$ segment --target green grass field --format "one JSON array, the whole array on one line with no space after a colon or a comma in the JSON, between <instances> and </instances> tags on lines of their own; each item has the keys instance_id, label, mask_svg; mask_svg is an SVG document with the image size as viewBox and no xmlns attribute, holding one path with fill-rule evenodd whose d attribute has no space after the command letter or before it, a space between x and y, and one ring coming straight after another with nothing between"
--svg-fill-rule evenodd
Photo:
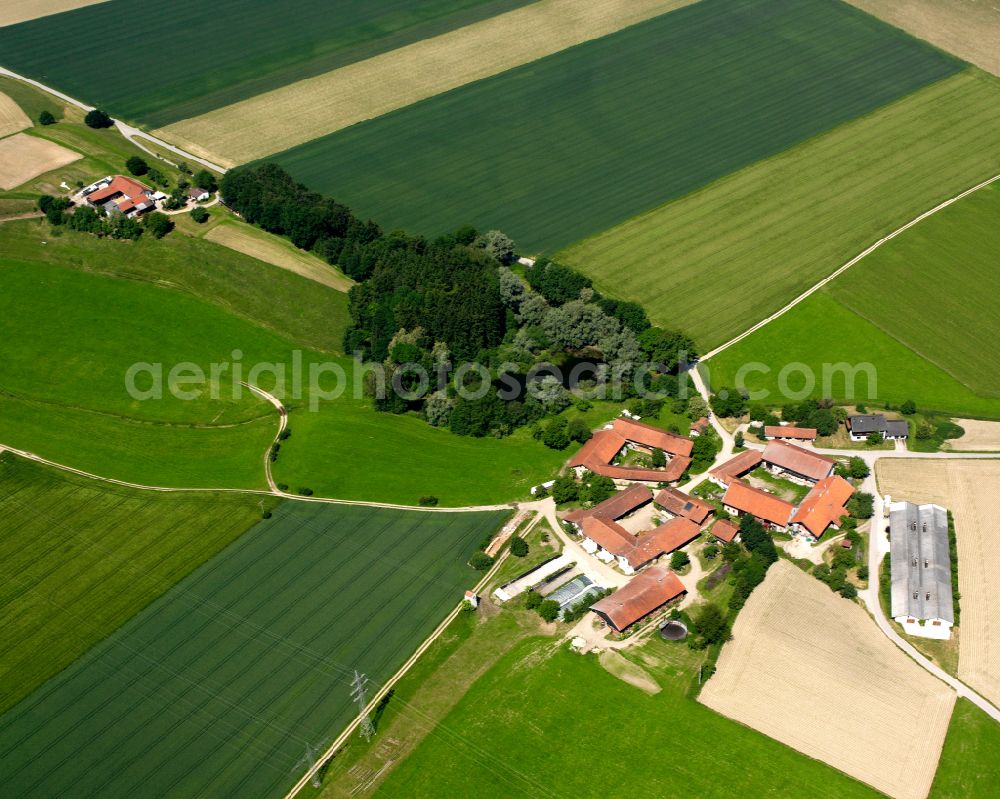
<instances>
[{"instance_id":1,"label":"green grass field","mask_svg":"<svg viewBox=\"0 0 1000 799\"><path fill-rule=\"evenodd\" d=\"M994 184L969 196L915 226L882 247L789 312L706 362L715 385L735 385L737 372L745 363L760 362L771 368L767 374L752 373L746 387L774 392L769 401L780 403L779 370L795 360L809 365L818 377L812 396L829 396L839 399L877 399L898 404L912 398L921 408L966 416L1000 417L1000 382L995 369L1000 338L1000 316L989 288L995 280L995 253L1000 245L1000 188ZM871 363L877 368L877 389L869 393L865 379L857 382L864 391L851 397L842 379L823 389L822 363ZM789 382L792 390L803 387L801 377Z\"/></svg>"},{"instance_id":2,"label":"green grass field","mask_svg":"<svg viewBox=\"0 0 1000 799\"><path fill-rule=\"evenodd\" d=\"M437 35L526 4L530 0L342 0L333 7L317 0L217 0L209 4L195 0L176 0L165 6L136 5L123 0L108 2L0 29L0 48L4 66L126 118L156 127L201 113L428 37ZM113 66L128 61L129 69Z\"/></svg>"},{"instance_id":3,"label":"green grass field","mask_svg":"<svg viewBox=\"0 0 1000 799\"><path fill-rule=\"evenodd\" d=\"M831 283L827 290L835 299L981 395L1000 399L1000 374L995 366L1000 360L1000 304L993 292L997 279L997 254L1000 250L1000 185L994 183L922 222L883 247ZM876 286L885 286L885 293L871 290Z\"/></svg>"},{"instance_id":4,"label":"green grass field","mask_svg":"<svg viewBox=\"0 0 1000 799\"><path fill-rule=\"evenodd\" d=\"M1000 725L966 699L959 698L956 704L935 779L930 794L930 799L989 799L997 795L997 786L1000 782Z\"/></svg>"},{"instance_id":5,"label":"green grass field","mask_svg":"<svg viewBox=\"0 0 1000 799\"><path fill-rule=\"evenodd\" d=\"M429 426L417 416L379 414L356 391L353 361L299 346L289 338L302 330L313 339L325 337L324 303L344 295L212 244L173 233L163 241L117 242L67 232L53 238L43 222L18 222L0 226L0 239L17 259L0 261L0 354L8 368L0 378L0 442L99 475L153 486L264 488L263 455L277 428L274 408L244 391L241 400L232 399L231 371L221 374L220 398L183 401L164 391L164 400L137 401L128 395L123 378L132 363L163 363L164 383L173 364L190 361L209 374L212 362L233 363L232 351L240 350L245 378L256 363L279 364L286 370L286 394L294 433L275 465L275 476L294 490L306 486L323 496L413 504L422 496L435 495L447 506L505 502L525 495L529 487L551 477L570 453L549 450L523 430L505 440L464 438ZM308 410L309 365L335 363L346 375L344 395ZM292 352L301 348L303 394L293 394ZM268 321L290 337L279 336L248 320ZM271 389L273 377L265 373L254 382ZM615 412L602 406L603 418L590 420L594 426ZM330 326L338 324L336 313L330 313Z\"/></svg>"},{"instance_id":6,"label":"green grass field","mask_svg":"<svg viewBox=\"0 0 1000 799\"><path fill-rule=\"evenodd\" d=\"M518 646L485 674L438 726L444 734L429 736L396 768L375 795L381 797L549 797L664 796L731 797L735 786L747 796L789 799L796 797L876 797L875 791L744 726L719 716L687 696L687 688L697 677L696 656L685 647L653 640L642 649L661 663L645 666L664 689L652 697L605 672L593 656L581 657L547 640L534 639Z\"/></svg>"},{"instance_id":7,"label":"green grass field","mask_svg":"<svg viewBox=\"0 0 1000 799\"><path fill-rule=\"evenodd\" d=\"M657 324L680 327L694 336L704 351L726 342L770 314L886 234L944 200L996 173L1000 158L1000 80L971 69L794 148L565 250L558 257L591 275L600 291L641 302Z\"/></svg>"},{"instance_id":8,"label":"green grass field","mask_svg":"<svg viewBox=\"0 0 1000 799\"><path fill-rule=\"evenodd\" d=\"M912 398L921 408L972 417L1000 417L1000 400L978 396L951 376L836 301L828 294L821 291L809 297L790 311L706 362L714 386L736 386L739 370L748 364L762 364L769 372L748 371L742 384L750 390L770 392L759 400L768 404L781 405L787 401L779 379L782 368L791 363L807 364L816 379L809 396L866 402L876 400L898 404ZM869 364L875 366L876 382L871 387L864 372L859 372L852 393L841 373L833 373L825 388L823 377L823 364ZM791 392L803 391L807 385L799 372L793 371L786 382Z\"/></svg>"},{"instance_id":9,"label":"green grass field","mask_svg":"<svg viewBox=\"0 0 1000 799\"><path fill-rule=\"evenodd\" d=\"M0 719L0 783L15 796L147 796L280 797L304 771L307 746L319 748L330 741L356 712L348 687L353 668L361 669L376 685L389 677L479 577L465 562L482 538L506 518L503 513L437 514L291 502L280 506L272 519L260 523L191 574ZM53 610L84 626L90 621L67 596L55 594Z\"/></svg>"},{"instance_id":10,"label":"green grass field","mask_svg":"<svg viewBox=\"0 0 1000 799\"><path fill-rule=\"evenodd\" d=\"M827 0L706 0L298 147L272 157L299 179L335 197L384 225L433 235L468 222L480 228L502 228L527 251L553 250L597 232L878 107L961 68L960 63L839 2Z\"/></svg>"},{"instance_id":11,"label":"green grass field","mask_svg":"<svg viewBox=\"0 0 1000 799\"><path fill-rule=\"evenodd\" d=\"M5 576L0 587L0 625L4 630L4 645L0 654L0 714L8 709L100 641L195 568L236 539L261 517L260 497L231 494L165 494L131 490L73 476L4 453L0 455L0 570ZM268 497L263 506L272 509L278 502Z\"/></svg>"}]
</instances>

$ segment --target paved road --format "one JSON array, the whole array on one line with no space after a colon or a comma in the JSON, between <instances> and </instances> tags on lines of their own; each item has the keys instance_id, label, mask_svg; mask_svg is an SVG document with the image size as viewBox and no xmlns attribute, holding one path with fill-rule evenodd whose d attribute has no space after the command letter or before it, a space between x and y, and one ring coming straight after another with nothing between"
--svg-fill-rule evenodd
<instances>
[{"instance_id":1,"label":"paved road","mask_svg":"<svg viewBox=\"0 0 1000 799\"><path fill-rule=\"evenodd\" d=\"M135 127L115 119L115 125L122 134L126 138L141 149L156 157L161 156L144 146L139 139L143 139L171 152L181 157L185 160L197 163L219 173L226 173L226 168L188 152ZM40 82L0 66L0 75L16 79L34 86L86 112L95 108Z\"/></svg>"}]
</instances>

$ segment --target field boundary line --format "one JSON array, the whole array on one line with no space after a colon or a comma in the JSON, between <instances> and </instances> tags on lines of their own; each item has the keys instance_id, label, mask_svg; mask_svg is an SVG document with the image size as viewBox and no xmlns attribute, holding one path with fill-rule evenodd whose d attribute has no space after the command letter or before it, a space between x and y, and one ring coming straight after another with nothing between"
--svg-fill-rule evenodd
<instances>
[{"instance_id":1,"label":"field boundary line","mask_svg":"<svg viewBox=\"0 0 1000 799\"><path fill-rule=\"evenodd\" d=\"M874 243L826 277L821 280L774 313L737 336L710 351L699 359L701 362L706 361L745 338L786 313L886 243L922 221L975 192L980 190L999 180L999 173L976 185L942 202L896 229Z\"/></svg>"},{"instance_id":2,"label":"field boundary line","mask_svg":"<svg viewBox=\"0 0 1000 799\"><path fill-rule=\"evenodd\" d=\"M420 657L438 638L462 610L464 598L421 644L393 676L389 678L375 694L364 709L341 733L284 797L284 799L293 799L343 746L360 724L363 716L372 713L381 701L395 685L415 664ZM510 553L508 548L498 557L493 565L472 590L478 595L495 575Z\"/></svg>"},{"instance_id":3,"label":"field boundary line","mask_svg":"<svg viewBox=\"0 0 1000 799\"><path fill-rule=\"evenodd\" d=\"M86 478L132 489L164 493L229 493L268 497L273 497L300 502L308 502L438 513L455 513L510 510L514 507L515 503L488 505L446 507L428 507L368 501L318 497L307 497L259 489L251 489L216 487L177 487L153 486L130 482L95 474L47 459L33 453L0 443L0 453L9 452L19 457Z\"/></svg>"}]
</instances>

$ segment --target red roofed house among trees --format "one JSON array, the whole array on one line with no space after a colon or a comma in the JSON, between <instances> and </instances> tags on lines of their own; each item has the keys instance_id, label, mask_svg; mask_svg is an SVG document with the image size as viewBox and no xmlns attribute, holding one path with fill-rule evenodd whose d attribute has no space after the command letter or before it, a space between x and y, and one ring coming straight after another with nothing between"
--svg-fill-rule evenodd
<instances>
[{"instance_id":1,"label":"red roofed house among trees","mask_svg":"<svg viewBox=\"0 0 1000 799\"><path fill-rule=\"evenodd\" d=\"M704 523L713 512L713 507L707 503L695 497L688 495L676 488L670 487L657 492L653 502L672 516L686 518L700 525Z\"/></svg>"},{"instance_id":2,"label":"red roofed house among trees","mask_svg":"<svg viewBox=\"0 0 1000 799\"><path fill-rule=\"evenodd\" d=\"M154 209L156 204L153 198L154 191L140 182L124 176L119 175L113 177L110 183L86 195L87 202L92 206L103 208L110 213L119 212L129 217L138 215Z\"/></svg>"},{"instance_id":3,"label":"red roofed house among trees","mask_svg":"<svg viewBox=\"0 0 1000 799\"><path fill-rule=\"evenodd\" d=\"M764 436L768 439L777 439L800 440L813 441L817 436L817 429L813 428L804 428L787 425L770 425L764 427Z\"/></svg>"},{"instance_id":4,"label":"red roofed house among trees","mask_svg":"<svg viewBox=\"0 0 1000 799\"><path fill-rule=\"evenodd\" d=\"M565 520L578 526L583 519L590 517L618 520L649 503L653 498L650 489L644 485L636 483L617 493L608 499L592 508L575 510L565 516Z\"/></svg>"},{"instance_id":5,"label":"red roofed house among trees","mask_svg":"<svg viewBox=\"0 0 1000 799\"><path fill-rule=\"evenodd\" d=\"M700 534L700 526L689 519L679 517L671 519L660 526L636 536L611 519L590 516L581 520L580 527L584 539L582 543L584 550L606 563L616 562L623 573L631 575L659 557L687 544Z\"/></svg>"},{"instance_id":6,"label":"red roofed house among trees","mask_svg":"<svg viewBox=\"0 0 1000 799\"><path fill-rule=\"evenodd\" d=\"M576 454L569 463L570 467L579 470L585 469L619 481L654 483L675 482L680 479L690 464L693 442L689 439L666 432L652 426L625 419L616 419L611 428L598 431ZM613 465L615 459L625 447L648 453L660 448L667 455L668 461L664 470Z\"/></svg>"},{"instance_id":7,"label":"red roofed house among trees","mask_svg":"<svg viewBox=\"0 0 1000 799\"><path fill-rule=\"evenodd\" d=\"M647 570L633 579L624 587L594 604L591 609L605 620L616 631L621 632L650 615L667 603L683 594L685 589L677 575L665 568L655 567Z\"/></svg>"},{"instance_id":8,"label":"red roofed house among trees","mask_svg":"<svg viewBox=\"0 0 1000 799\"><path fill-rule=\"evenodd\" d=\"M738 525L729 519L719 519L712 527L710 532L718 539L726 543L733 541L739 535L740 529Z\"/></svg>"}]
</instances>

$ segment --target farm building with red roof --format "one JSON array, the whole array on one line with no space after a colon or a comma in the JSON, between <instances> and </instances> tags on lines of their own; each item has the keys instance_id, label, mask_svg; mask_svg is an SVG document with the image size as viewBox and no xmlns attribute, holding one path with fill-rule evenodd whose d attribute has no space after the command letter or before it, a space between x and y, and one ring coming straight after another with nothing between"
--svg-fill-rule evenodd
<instances>
[{"instance_id":1,"label":"farm building with red roof","mask_svg":"<svg viewBox=\"0 0 1000 799\"><path fill-rule=\"evenodd\" d=\"M693 441L632 420L616 419L611 428L598 431L587 441L570 461L569 466L575 469L584 469L623 482L667 483L679 480L690 465ZM669 458L664 469L656 469L614 465L613 460L627 447L651 453L653 449L661 449Z\"/></svg>"},{"instance_id":2,"label":"farm building with red roof","mask_svg":"<svg viewBox=\"0 0 1000 799\"><path fill-rule=\"evenodd\" d=\"M648 487L640 483L636 483L617 493L603 502L589 509L578 509L566 515L564 520L578 525L584 519L590 517L618 520L630 514L649 503L653 498L651 491Z\"/></svg>"},{"instance_id":3,"label":"farm building with red roof","mask_svg":"<svg viewBox=\"0 0 1000 799\"><path fill-rule=\"evenodd\" d=\"M770 441L765 448L762 457L770 471L786 475L794 479L814 483L832 474L835 463L833 459L780 440Z\"/></svg>"},{"instance_id":4,"label":"farm building with red roof","mask_svg":"<svg viewBox=\"0 0 1000 799\"><path fill-rule=\"evenodd\" d=\"M87 202L92 206L101 208L110 213L119 212L127 216L139 215L155 208L155 202L153 198L154 191L140 182L124 176L119 175L113 177L110 182L92 192L85 194Z\"/></svg>"},{"instance_id":5,"label":"farm building with red roof","mask_svg":"<svg viewBox=\"0 0 1000 799\"><path fill-rule=\"evenodd\" d=\"M592 605L591 609L600 616L616 631L622 632L634 624L642 620L672 600L682 595L686 590L677 575L666 569L655 567L646 570L616 592Z\"/></svg>"},{"instance_id":6,"label":"farm building with red roof","mask_svg":"<svg viewBox=\"0 0 1000 799\"><path fill-rule=\"evenodd\" d=\"M583 549L605 563L616 562L624 574L633 574L656 559L685 545L700 535L700 526L688 519L676 517L651 530L635 536L615 521L605 518L585 517L579 524L583 539Z\"/></svg>"},{"instance_id":7,"label":"farm building with red roof","mask_svg":"<svg viewBox=\"0 0 1000 799\"><path fill-rule=\"evenodd\" d=\"M741 477L753 470L762 462L762 455L758 450L750 449L739 454L709 472L709 479L721 487L727 487L732 481Z\"/></svg>"},{"instance_id":8,"label":"farm building with red roof","mask_svg":"<svg viewBox=\"0 0 1000 799\"><path fill-rule=\"evenodd\" d=\"M754 488L739 480L734 480L729 486L723 499L724 508L733 515L751 515L769 527L782 531L787 529L794 510L794 506L774 495Z\"/></svg>"},{"instance_id":9,"label":"farm building with red roof","mask_svg":"<svg viewBox=\"0 0 1000 799\"><path fill-rule=\"evenodd\" d=\"M804 499L792 519L793 530L806 531L817 538L821 537L829 527L839 528L841 518L848 515L846 504L854 492L853 486L846 480L838 476L832 476L820 480Z\"/></svg>"},{"instance_id":10,"label":"farm building with red roof","mask_svg":"<svg viewBox=\"0 0 1000 799\"><path fill-rule=\"evenodd\" d=\"M817 429L813 428L806 428L787 425L769 425L764 427L764 437L768 439L780 439L811 441L817 437Z\"/></svg>"},{"instance_id":11,"label":"farm building with red roof","mask_svg":"<svg viewBox=\"0 0 1000 799\"><path fill-rule=\"evenodd\" d=\"M729 519L719 519L711 528L710 532L718 539L726 543L733 541L739 535L740 529L738 525Z\"/></svg>"},{"instance_id":12,"label":"farm building with red roof","mask_svg":"<svg viewBox=\"0 0 1000 799\"><path fill-rule=\"evenodd\" d=\"M697 498L688 495L673 486L659 490L654 499L654 503L673 516L686 518L700 525L704 523L713 512L713 507L707 503Z\"/></svg>"}]
</instances>

